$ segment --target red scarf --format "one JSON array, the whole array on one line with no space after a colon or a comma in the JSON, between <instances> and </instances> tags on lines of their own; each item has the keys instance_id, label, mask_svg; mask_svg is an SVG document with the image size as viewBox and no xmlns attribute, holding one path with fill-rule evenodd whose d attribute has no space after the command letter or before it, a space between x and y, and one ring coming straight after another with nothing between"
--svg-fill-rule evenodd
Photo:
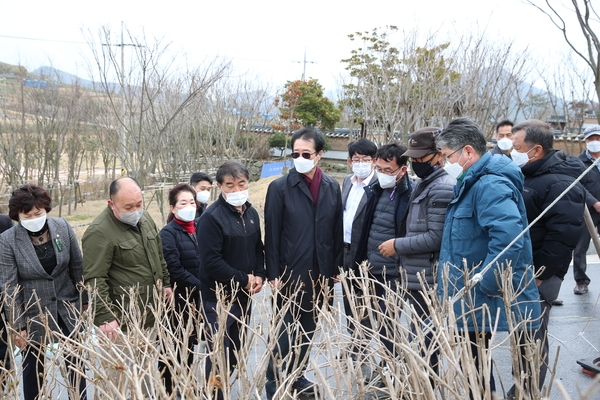
<instances>
[{"instance_id":1,"label":"red scarf","mask_svg":"<svg viewBox=\"0 0 600 400\"><path fill-rule=\"evenodd\" d=\"M315 168L315 172L312 179L308 178L305 174L301 174L310 192L312 197L315 205L317 203L318 195L322 178L322 171L317 165Z\"/></svg>"},{"instance_id":2,"label":"red scarf","mask_svg":"<svg viewBox=\"0 0 600 400\"><path fill-rule=\"evenodd\" d=\"M196 232L194 221L185 222L180 220L176 218L174 218L173 221L184 228L185 231L190 234L195 234Z\"/></svg>"}]
</instances>

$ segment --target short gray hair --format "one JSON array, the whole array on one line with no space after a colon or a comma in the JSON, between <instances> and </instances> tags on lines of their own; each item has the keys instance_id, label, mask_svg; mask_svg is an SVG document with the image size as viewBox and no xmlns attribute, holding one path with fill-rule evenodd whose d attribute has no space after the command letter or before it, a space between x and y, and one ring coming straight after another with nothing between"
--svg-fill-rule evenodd
<instances>
[{"instance_id":1,"label":"short gray hair","mask_svg":"<svg viewBox=\"0 0 600 400\"><path fill-rule=\"evenodd\" d=\"M448 125L438 136L436 140L436 144L439 149L446 147L452 150L458 150L469 144L480 156L485 154L487 150L486 144L486 140L480 127L471 118L456 118L448 124Z\"/></svg>"}]
</instances>

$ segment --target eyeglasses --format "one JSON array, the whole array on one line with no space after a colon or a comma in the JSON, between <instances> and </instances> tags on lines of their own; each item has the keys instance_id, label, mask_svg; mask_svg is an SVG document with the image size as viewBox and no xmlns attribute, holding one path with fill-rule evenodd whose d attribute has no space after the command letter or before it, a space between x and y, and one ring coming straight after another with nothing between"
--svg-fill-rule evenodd
<instances>
[{"instance_id":1,"label":"eyeglasses","mask_svg":"<svg viewBox=\"0 0 600 400\"><path fill-rule=\"evenodd\" d=\"M401 166L394 170L387 169L383 170L380 168L376 166L375 169L377 173L382 173L386 175L392 176L397 173L397 171L403 167Z\"/></svg>"},{"instance_id":2,"label":"eyeglasses","mask_svg":"<svg viewBox=\"0 0 600 400\"><path fill-rule=\"evenodd\" d=\"M312 155L317 154L317 152L312 153L306 152L301 153L297 152L292 152L291 155L292 158L296 159L300 157L301 156L305 159L310 160Z\"/></svg>"},{"instance_id":3,"label":"eyeglasses","mask_svg":"<svg viewBox=\"0 0 600 400\"><path fill-rule=\"evenodd\" d=\"M370 157L369 159L351 159L352 163L371 163L373 161Z\"/></svg>"},{"instance_id":4,"label":"eyeglasses","mask_svg":"<svg viewBox=\"0 0 600 400\"><path fill-rule=\"evenodd\" d=\"M444 157L443 158L444 162L446 163L449 158L453 155L459 151L460 151L465 147L463 146L461 147L450 154Z\"/></svg>"}]
</instances>

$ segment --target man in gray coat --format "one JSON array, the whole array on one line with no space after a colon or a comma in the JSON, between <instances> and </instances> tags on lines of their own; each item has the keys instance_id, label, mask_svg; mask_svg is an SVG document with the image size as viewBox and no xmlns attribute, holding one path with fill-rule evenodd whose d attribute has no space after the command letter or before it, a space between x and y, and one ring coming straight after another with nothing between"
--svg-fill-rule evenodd
<instances>
[{"instance_id":1,"label":"man in gray coat","mask_svg":"<svg viewBox=\"0 0 600 400\"><path fill-rule=\"evenodd\" d=\"M447 207L454 197L453 188L457 181L448 175L443 168L444 163L442 155L435 145L435 139L442 129L435 127L425 127L411 134L408 149L404 156L410 156L412 170L421 179L417 184L411 195L407 212L401 226L401 236L386 241L380 247L381 253L389 256L398 254L400 258L400 282L407 291L408 300L421 320L426 320L429 314L425 299L425 293L432 289L437 275L434 271L437 266L441 244L442 233L444 225ZM437 364L437 356L432 354L430 360L431 365L435 368Z\"/></svg>"}]
</instances>

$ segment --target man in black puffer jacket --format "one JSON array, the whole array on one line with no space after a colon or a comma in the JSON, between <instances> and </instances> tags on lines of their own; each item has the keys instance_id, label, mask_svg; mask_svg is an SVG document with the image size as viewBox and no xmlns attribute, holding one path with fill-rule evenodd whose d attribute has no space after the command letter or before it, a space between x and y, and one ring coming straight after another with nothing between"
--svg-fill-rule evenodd
<instances>
[{"instance_id":1,"label":"man in black puffer jacket","mask_svg":"<svg viewBox=\"0 0 600 400\"><path fill-rule=\"evenodd\" d=\"M380 245L390 239L401 236L402 221L407 210L412 189L412 183L408 178L407 169L408 157L402 155L407 151L406 147L393 143L382 146L378 149L376 155L376 170L378 181L365 188L368 200L366 206L363 229L354 262L359 265L366 260L369 264L369 274L377 282L373 286L375 291L374 295L380 299L376 305L384 316L387 310L386 293L386 286L395 291L399 276L399 256L390 252L380 250ZM396 354L393 338L394 334L385 323L379 323L380 340L391 354Z\"/></svg>"},{"instance_id":2,"label":"man in black puffer jacket","mask_svg":"<svg viewBox=\"0 0 600 400\"><path fill-rule=\"evenodd\" d=\"M582 232L585 227L583 218L586 196L583 186L578 183L547 212L530 230L535 269L538 275L536 279L542 302L542 320L534 338L542 342L542 354L544 361L540 367L539 376L539 387L543 386L548 364L548 348L547 333L550 309L553 301L557 298L563 278L568 270L573 251ZM513 160L522 166L522 171L525 176L523 197L526 205L528 221L532 222L575 180L574 175L581 170L581 164L573 161L574 157L568 157L561 151L553 150L553 134L548 124L542 121L530 120L514 126L514 147Z\"/></svg>"},{"instance_id":3,"label":"man in black puffer jacket","mask_svg":"<svg viewBox=\"0 0 600 400\"><path fill-rule=\"evenodd\" d=\"M203 304L206 317L206 332L207 344L211 350L215 347L214 338L219 327L218 323L224 319L216 313L220 308L216 302L221 302L227 314L223 338L224 360L227 360L229 368L220 365L220 377L227 383L226 372L231 372L237 363L236 354L241 348L241 339L245 336L244 329L248 325L251 313L250 296L260 291L266 278L263 243L261 237L260 222L258 213L247 200L248 196L249 172L242 164L236 161L228 161L219 167L216 174L217 185L221 192L218 200L204 211L199 221L197 234L202 264L201 284ZM213 361L208 356L205 368L207 380L211 375ZM216 399L223 399L223 393L219 389ZM219 371L212 371L213 375L219 375Z\"/></svg>"}]
</instances>

